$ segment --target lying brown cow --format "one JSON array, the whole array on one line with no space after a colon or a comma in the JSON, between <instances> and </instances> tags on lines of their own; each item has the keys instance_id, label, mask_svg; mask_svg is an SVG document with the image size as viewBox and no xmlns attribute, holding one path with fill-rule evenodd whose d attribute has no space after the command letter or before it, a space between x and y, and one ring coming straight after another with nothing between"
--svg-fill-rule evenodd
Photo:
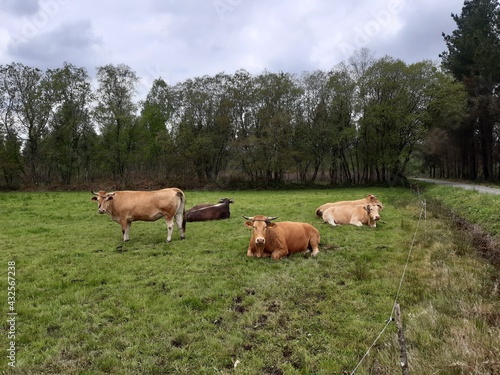
<instances>
[{"instance_id":1,"label":"lying brown cow","mask_svg":"<svg viewBox=\"0 0 500 375\"><path fill-rule=\"evenodd\" d=\"M186 221L189 222L202 221L215 220L226 219L230 218L230 204L234 203L232 199L224 198L219 200L218 204L200 204L193 207L186 211Z\"/></svg>"},{"instance_id":2,"label":"lying brown cow","mask_svg":"<svg viewBox=\"0 0 500 375\"><path fill-rule=\"evenodd\" d=\"M101 214L108 213L113 220L121 225L123 236L123 241L128 241L131 222L136 221L155 221L162 217L165 218L167 225L167 242L170 242L175 219L176 223L180 230L181 239L185 239L185 196L182 190L175 188L167 188L162 190L152 191L118 191L108 193L104 191L100 191L97 193L92 192L93 196L91 199L98 202L98 212Z\"/></svg>"},{"instance_id":3,"label":"lying brown cow","mask_svg":"<svg viewBox=\"0 0 500 375\"><path fill-rule=\"evenodd\" d=\"M323 205L317 208L316 213L317 216L322 217L324 211L330 207L336 206L347 205L362 205L373 204L380 205L380 211L384 208L382 204L375 195L369 193L366 197L361 199L348 201L341 201L330 203L323 204Z\"/></svg>"},{"instance_id":4,"label":"lying brown cow","mask_svg":"<svg viewBox=\"0 0 500 375\"><path fill-rule=\"evenodd\" d=\"M256 216L250 217L242 216L246 219L245 226L253 230L246 256L266 257L270 256L276 260L293 253L300 252L307 252L312 249L312 256L316 256L319 251L318 247L320 240L320 235L318 230L308 223L294 222L286 222L272 223L271 221L278 217Z\"/></svg>"},{"instance_id":5,"label":"lying brown cow","mask_svg":"<svg viewBox=\"0 0 500 375\"><path fill-rule=\"evenodd\" d=\"M358 226L367 225L371 227L376 227L376 223L380 218L379 211L382 206L375 204L369 204L365 205L361 205L353 206L349 205L339 206L333 206L328 208L323 212L322 217L324 221L334 226L344 224L350 224Z\"/></svg>"}]
</instances>

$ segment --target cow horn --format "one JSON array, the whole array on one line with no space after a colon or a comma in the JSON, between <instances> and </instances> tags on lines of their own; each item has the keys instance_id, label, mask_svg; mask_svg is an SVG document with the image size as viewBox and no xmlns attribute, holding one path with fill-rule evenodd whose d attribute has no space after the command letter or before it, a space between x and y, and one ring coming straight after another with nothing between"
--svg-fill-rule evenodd
<instances>
[{"instance_id":1,"label":"cow horn","mask_svg":"<svg viewBox=\"0 0 500 375\"><path fill-rule=\"evenodd\" d=\"M279 217L275 216L277 217L267 217L267 220L265 221L269 221L277 219Z\"/></svg>"},{"instance_id":2,"label":"cow horn","mask_svg":"<svg viewBox=\"0 0 500 375\"><path fill-rule=\"evenodd\" d=\"M242 215L242 217L248 220L253 221L253 217L249 217Z\"/></svg>"},{"instance_id":3,"label":"cow horn","mask_svg":"<svg viewBox=\"0 0 500 375\"><path fill-rule=\"evenodd\" d=\"M99 194L97 193L96 193L91 190L91 192L92 194L97 196Z\"/></svg>"}]
</instances>

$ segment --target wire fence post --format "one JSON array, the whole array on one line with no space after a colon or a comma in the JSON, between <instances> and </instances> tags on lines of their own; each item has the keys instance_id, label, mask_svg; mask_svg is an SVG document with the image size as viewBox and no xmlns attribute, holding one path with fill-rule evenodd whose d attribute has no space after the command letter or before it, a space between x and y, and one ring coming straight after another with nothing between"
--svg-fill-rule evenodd
<instances>
[{"instance_id":1,"label":"wire fence post","mask_svg":"<svg viewBox=\"0 0 500 375\"><path fill-rule=\"evenodd\" d=\"M400 347L400 363L402 370L402 375L409 375L408 361L407 359L406 344L403 327L401 320L400 306L397 302L395 306L396 319L396 323L398 330L398 339Z\"/></svg>"}]
</instances>

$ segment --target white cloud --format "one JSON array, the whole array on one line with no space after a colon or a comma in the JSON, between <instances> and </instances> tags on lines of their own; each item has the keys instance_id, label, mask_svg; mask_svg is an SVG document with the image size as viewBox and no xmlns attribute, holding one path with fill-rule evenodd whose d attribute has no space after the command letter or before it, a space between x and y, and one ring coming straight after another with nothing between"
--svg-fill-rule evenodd
<instances>
[{"instance_id":1,"label":"white cloud","mask_svg":"<svg viewBox=\"0 0 500 375\"><path fill-rule=\"evenodd\" d=\"M160 76L172 84L194 77L222 72L231 73L242 68L256 75L264 70L297 73L319 69L329 69L348 58L354 50L365 47L375 52L376 56L389 55L411 63L427 59L436 60L445 47L441 32L450 33L454 27L450 13L460 13L464 0L437 1L433 0L363 0L346 2L338 0L277 0L272 2L261 0L190 0L180 1L146 0L142 2L127 0L120 2L49 0L28 1L0 0L5 12L0 13L0 64L7 64L14 61L41 68L62 66L64 61L86 68L92 76L97 66L122 63L132 67L146 84Z\"/></svg>"}]
</instances>

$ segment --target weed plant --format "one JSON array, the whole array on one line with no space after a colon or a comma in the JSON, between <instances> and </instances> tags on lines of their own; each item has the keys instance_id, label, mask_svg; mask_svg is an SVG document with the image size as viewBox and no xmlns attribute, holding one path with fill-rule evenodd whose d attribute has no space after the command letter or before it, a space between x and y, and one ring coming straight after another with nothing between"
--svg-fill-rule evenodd
<instances>
[{"instance_id":1,"label":"weed plant","mask_svg":"<svg viewBox=\"0 0 500 375\"><path fill-rule=\"evenodd\" d=\"M493 267L470 252L458 252L453 230L438 217L422 215L422 205L417 196L405 189L394 188L285 191L186 191L187 207L228 197L234 199L229 220L187 223L186 239L181 241L176 227L170 244L165 243L167 227L162 219L152 223L133 222L129 242L122 243L121 228L106 215L99 215L90 194L81 192L0 193L0 259L4 269L0 284L4 294L0 301L3 318L0 347L9 349L11 327L8 322L7 275L8 262L15 262L16 282L15 367L11 367L5 349L0 359L0 372L11 374L333 374L353 371L391 316L394 300L411 248L411 254L399 297L405 324L411 374L486 374L498 370L499 351L498 306L492 283ZM247 258L246 252L251 232L244 226L242 215L258 215L278 216L277 221L305 221L317 227L321 234L320 254L315 258L299 253L275 262L267 258ZM369 193L375 193L385 205L377 228L346 226L332 227L315 216L315 209L325 202L360 198ZM391 323L357 370L358 374L395 374L400 373L396 326Z\"/></svg>"}]
</instances>

